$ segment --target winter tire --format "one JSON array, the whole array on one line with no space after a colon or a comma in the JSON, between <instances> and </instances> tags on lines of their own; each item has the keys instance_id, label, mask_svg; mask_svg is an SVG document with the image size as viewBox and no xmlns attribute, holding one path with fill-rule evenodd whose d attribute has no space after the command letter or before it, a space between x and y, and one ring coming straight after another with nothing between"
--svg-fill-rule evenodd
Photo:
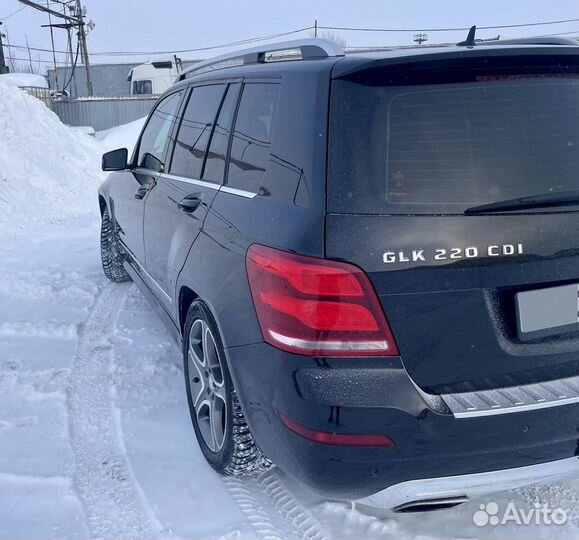
<instances>
[{"instance_id":1,"label":"winter tire","mask_svg":"<svg viewBox=\"0 0 579 540\"><path fill-rule=\"evenodd\" d=\"M188 403L192 421L198 442L207 461L220 475L239 476L266 470L271 467L271 463L263 454L256 444L248 426L232 383L225 357L225 353L216 323L208 308L201 301L195 301L189 309L185 327L183 352L185 378Z\"/></svg>"},{"instance_id":2,"label":"winter tire","mask_svg":"<svg viewBox=\"0 0 579 540\"><path fill-rule=\"evenodd\" d=\"M122 282L130 280L130 277L123 265L124 255L113 223L110 217L108 209L106 207L102 216L100 243L101 249L101 260L104 273L108 279L114 282Z\"/></svg>"}]
</instances>

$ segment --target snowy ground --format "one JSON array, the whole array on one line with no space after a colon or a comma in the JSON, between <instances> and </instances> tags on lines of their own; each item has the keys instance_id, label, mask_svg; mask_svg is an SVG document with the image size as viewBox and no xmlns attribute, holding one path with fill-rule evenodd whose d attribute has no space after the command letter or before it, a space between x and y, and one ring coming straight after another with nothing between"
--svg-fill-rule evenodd
<instances>
[{"instance_id":1,"label":"snowy ground","mask_svg":"<svg viewBox=\"0 0 579 540\"><path fill-rule=\"evenodd\" d=\"M26 98L3 93L0 87L0 124L2 107L28 123L1 135L13 154L9 155L0 147L0 193L7 203L0 209L0 540L99 539L204 539L308 540L339 539L530 538L578 540L579 534L579 482L499 494L488 498L503 506L511 500L527 512L538 502L565 509L570 519L565 526L509 526L478 529L471 520L480 500L457 509L425 515L387 515L383 520L366 515L348 505L320 501L293 484L277 471L245 480L221 479L206 465L196 445L185 402L180 352L134 284L111 285L102 275L98 251L98 216L95 193L97 157L109 144L120 145L139 128L124 128L96 141L78 133L71 135ZM77 204L59 216L59 197L52 198L46 215L38 214L43 202L33 199L28 208L24 204L36 188L17 169L14 161L26 160L32 174L42 178L44 192L63 182L75 193L63 193L65 204ZM52 157L47 156L39 169L35 163L43 146L25 140L26 130L43 132L40 123L59 133L64 149L51 140ZM53 178L45 163L70 151L78 161L64 164ZM16 101L26 110L12 113L8 100ZM81 176L68 176L80 162Z\"/></svg>"}]
</instances>

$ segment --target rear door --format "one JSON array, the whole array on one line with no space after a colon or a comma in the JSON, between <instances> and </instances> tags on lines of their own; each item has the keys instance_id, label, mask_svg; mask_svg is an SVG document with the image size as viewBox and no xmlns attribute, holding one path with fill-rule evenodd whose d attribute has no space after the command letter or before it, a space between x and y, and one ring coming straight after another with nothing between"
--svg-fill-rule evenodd
<instances>
[{"instance_id":1,"label":"rear door","mask_svg":"<svg viewBox=\"0 0 579 540\"><path fill-rule=\"evenodd\" d=\"M354 262L368 273L380 297L408 372L421 387L437 392L455 392L524 384L579 374L579 320L576 313L579 278L579 207L575 204L464 214L468 209L495 202L537 195L576 194L579 187L579 97L578 54L565 54L508 56L409 63L404 66L377 66L333 81L328 178L327 257Z\"/></svg>"},{"instance_id":2,"label":"rear door","mask_svg":"<svg viewBox=\"0 0 579 540\"><path fill-rule=\"evenodd\" d=\"M167 172L159 175L155 186L147 198L144 228L147 272L155 283L162 301L169 307L173 302L176 279L192 244L199 233L208 210L223 181L223 172L229 137L229 131L237 102L239 84L223 84L200 85L192 89L175 132L172 156Z\"/></svg>"}]
</instances>

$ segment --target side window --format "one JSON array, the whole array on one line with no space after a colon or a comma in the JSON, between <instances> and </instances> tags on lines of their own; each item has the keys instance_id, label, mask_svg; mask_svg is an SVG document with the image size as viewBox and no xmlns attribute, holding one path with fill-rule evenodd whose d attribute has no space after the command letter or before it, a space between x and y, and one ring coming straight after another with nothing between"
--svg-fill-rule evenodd
<instances>
[{"instance_id":1,"label":"side window","mask_svg":"<svg viewBox=\"0 0 579 540\"><path fill-rule=\"evenodd\" d=\"M244 86L234 131L229 166L227 184L232 187L254 192L258 192L270 159L271 140L275 115L279 94L279 84L259 83L254 84L250 83Z\"/></svg>"},{"instance_id":2,"label":"side window","mask_svg":"<svg viewBox=\"0 0 579 540\"><path fill-rule=\"evenodd\" d=\"M142 80L138 81L133 81L133 94L137 95L152 94L152 80Z\"/></svg>"},{"instance_id":3,"label":"side window","mask_svg":"<svg viewBox=\"0 0 579 540\"><path fill-rule=\"evenodd\" d=\"M212 85L208 86L198 87L193 89L186 107L176 139L170 173L175 175L197 179L201 178L202 171L205 154L215 120L225 89L225 85Z\"/></svg>"},{"instance_id":4,"label":"side window","mask_svg":"<svg viewBox=\"0 0 579 540\"><path fill-rule=\"evenodd\" d=\"M162 100L156 107L148 122L140 140L137 164L140 167L156 169L152 164L156 159L162 163L167 146L169 142L169 138L173 124L175 120L182 92L170 95Z\"/></svg>"},{"instance_id":5,"label":"side window","mask_svg":"<svg viewBox=\"0 0 579 540\"><path fill-rule=\"evenodd\" d=\"M237 83L229 85L227 92L219 113L219 116L212 135L209 149L207 153L205 168L203 174L203 179L209 181L218 183L222 183L225 170L225 164L230 134L238 98L239 90L241 85Z\"/></svg>"}]
</instances>

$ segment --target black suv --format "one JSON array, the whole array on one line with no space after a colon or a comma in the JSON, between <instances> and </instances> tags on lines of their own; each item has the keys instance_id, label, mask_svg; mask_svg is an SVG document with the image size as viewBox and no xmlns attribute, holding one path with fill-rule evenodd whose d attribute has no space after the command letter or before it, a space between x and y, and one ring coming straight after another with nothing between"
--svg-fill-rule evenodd
<instances>
[{"instance_id":1,"label":"black suv","mask_svg":"<svg viewBox=\"0 0 579 540\"><path fill-rule=\"evenodd\" d=\"M456 46L404 48L347 54L323 39L298 41L239 52L194 65L157 101L129 161L126 148L105 154L102 169L113 172L98 193L102 218L102 258L105 274L115 282L133 278L182 346L188 399L196 436L207 460L219 473L239 475L275 465L330 497L355 499L400 510L453 505L490 491L579 474L579 48L569 40L546 38L503 42L466 41Z\"/></svg>"}]
</instances>

